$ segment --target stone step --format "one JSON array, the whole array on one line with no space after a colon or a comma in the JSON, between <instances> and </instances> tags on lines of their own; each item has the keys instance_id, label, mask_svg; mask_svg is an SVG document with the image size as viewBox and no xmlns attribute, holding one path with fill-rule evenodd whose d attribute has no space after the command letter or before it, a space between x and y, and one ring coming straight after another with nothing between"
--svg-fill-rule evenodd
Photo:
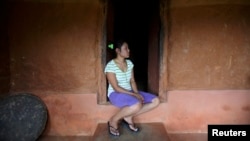
<instances>
[{"instance_id":1,"label":"stone step","mask_svg":"<svg viewBox=\"0 0 250 141\"><path fill-rule=\"evenodd\" d=\"M108 129L107 123L99 123L95 132L92 138L93 141L168 141L170 140L163 124L164 123L144 123L138 124L140 123L135 124L140 128L140 131L137 133L135 133L129 130L125 125L121 125L119 129L121 134L119 137L116 137L109 134Z\"/></svg>"}]
</instances>

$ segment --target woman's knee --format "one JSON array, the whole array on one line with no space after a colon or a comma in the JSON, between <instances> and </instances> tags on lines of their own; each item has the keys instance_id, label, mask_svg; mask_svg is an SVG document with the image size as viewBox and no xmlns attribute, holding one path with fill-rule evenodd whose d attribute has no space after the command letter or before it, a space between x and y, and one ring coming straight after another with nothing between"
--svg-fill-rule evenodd
<instances>
[{"instance_id":1,"label":"woman's knee","mask_svg":"<svg viewBox=\"0 0 250 141\"><path fill-rule=\"evenodd\" d=\"M142 108L142 104L139 102L129 107L134 111L138 111Z\"/></svg>"},{"instance_id":2,"label":"woman's knee","mask_svg":"<svg viewBox=\"0 0 250 141\"><path fill-rule=\"evenodd\" d=\"M157 97L153 99L152 102L155 106L158 106L160 103L160 99Z\"/></svg>"}]
</instances>

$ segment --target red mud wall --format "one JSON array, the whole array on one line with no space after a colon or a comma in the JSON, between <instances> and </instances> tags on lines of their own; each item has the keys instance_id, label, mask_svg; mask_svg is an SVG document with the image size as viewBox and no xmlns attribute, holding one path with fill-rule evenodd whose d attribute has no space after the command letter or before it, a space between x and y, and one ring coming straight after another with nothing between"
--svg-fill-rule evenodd
<instances>
[{"instance_id":1,"label":"red mud wall","mask_svg":"<svg viewBox=\"0 0 250 141\"><path fill-rule=\"evenodd\" d=\"M184 89L249 89L250 87L250 13L250 2L244 1L237 1L238 3L234 1L219 1L199 2L196 0L185 2L184 0L170 1L169 28L169 32L168 67L169 74L168 85L169 90Z\"/></svg>"},{"instance_id":2,"label":"red mud wall","mask_svg":"<svg viewBox=\"0 0 250 141\"><path fill-rule=\"evenodd\" d=\"M24 91L50 93L50 92L71 93L95 93L97 90L97 83L100 70L100 43L104 23L103 4L100 0L92 1L86 0L82 1L64 2L55 1L32 2L31 0L23 2L10 2L8 12L8 31L9 39L2 42L6 48L2 51L7 53L4 58L11 58L5 62L10 61L10 78L11 92L17 92ZM165 79L168 90L183 89L250 89L250 50L249 43L250 25L249 6L247 2L243 1L236 3L226 1L219 3L215 1L205 2L191 1L187 2L180 0L168 2L170 10L165 12L170 14L165 15L167 21L165 26L170 30L165 33L169 38L169 42L165 37L165 60L167 68L164 73L169 77ZM7 55L10 51L10 57Z\"/></svg>"},{"instance_id":3,"label":"red mud wall","mask_svg":"<svg viewBox=\"0 0 250 141\"><path fill-rule=\"evenodd\" d=\"M182 132L186 133L195 132L207 132L207 124L249 124L250 110L250 99L249 95L250 81L250 17L250 2L246 0L241 0L237 1L231 0L222 0L218 1L212 0L207 1L193 0L171 0L169 3L169 11L165 10L165 19L166 26L165 33L166 36L164 41L165 45L164 60L165 67L164 76L164 83L168 91L167 106L162 110L166 115L165 125L168 132Z\"/></svg>"},{"instance_id":4,"label":"red mud wall","mask_svg":"<svg viewBox=\"0 0 250 141\"><path fill-rule=\"evenodd\" d=\"M59 92L63 94L71 93L95 93L97 90L97 76L98 64L100 64L99 45L99 41L102 28L101 23L103 18L102 11L103 13L101 2L97 0L84 0L79 2L69 1L61 2L53 1L31 2L33 1L19 2L9 2L9 44L10 48L11 78L11 92L20 92L24 91L48 93Z\"/></svg>"}]
</instances>

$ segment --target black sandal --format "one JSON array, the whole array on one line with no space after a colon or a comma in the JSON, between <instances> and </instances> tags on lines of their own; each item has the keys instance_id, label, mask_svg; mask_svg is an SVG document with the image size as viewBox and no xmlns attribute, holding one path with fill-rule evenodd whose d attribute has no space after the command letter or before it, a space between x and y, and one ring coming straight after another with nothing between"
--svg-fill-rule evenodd
<instances>
[{"instance_id":1,"label":"black sandal","mask_svg":"<svg viewBox=\"0 0 250 141\"><path fill-rule=\"evenodd\" d=\"M122 121L127 127L130 131L135 132L139 132L139 128L134 125L136 124L131 124L127 122L127 121L123 119ZM131 128L132 125L133 128Z\"/></svg>"},{"instance_id":2,"label":"black sandal","mask_svg":"<svg viewBox=\"0 0 250 141\"><path fill-rule=\"evenodd\" d=\"M116 136L120 136L119 130L110 125L109 121L108 123L108 130L110 135Z\"/></svg>"}]
</instances>

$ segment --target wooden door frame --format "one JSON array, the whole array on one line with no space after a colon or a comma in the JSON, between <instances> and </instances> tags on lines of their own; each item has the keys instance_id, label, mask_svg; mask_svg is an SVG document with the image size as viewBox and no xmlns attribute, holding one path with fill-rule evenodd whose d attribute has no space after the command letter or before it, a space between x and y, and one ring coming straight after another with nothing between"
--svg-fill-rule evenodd
<instances>
[{"instance_id":1,"label":"wooden door frame","mask_svg":"<svg viewBox=\"0 0 250 141\"><path fill-rule=\"evenodd\" d=\"M159 0L160 6L160 26L159 49L160 47L159 55L160 53L159 62L159 88L158 95L162 103L167 101L167 91L168 81L167 69L168 63L167 59L168 49L168 27L167 20L166 20L168 17L168 13L166 13L168 4L168 0ZM107 82L106 77L104 73L104 69L106 64L107 59L106 61L107 53L106 55L107 41L107 18L109 10L108 8L109 6L109 0L102 0L103 6L104 21L103 22L103 35L100 37L102 38L100 44L100 54L101 58L100 65L100 73L98 77L98 88L97 99L97 103L102 105L109 104L108 100L107 99Z\"/></svg>"}]
</instances>

